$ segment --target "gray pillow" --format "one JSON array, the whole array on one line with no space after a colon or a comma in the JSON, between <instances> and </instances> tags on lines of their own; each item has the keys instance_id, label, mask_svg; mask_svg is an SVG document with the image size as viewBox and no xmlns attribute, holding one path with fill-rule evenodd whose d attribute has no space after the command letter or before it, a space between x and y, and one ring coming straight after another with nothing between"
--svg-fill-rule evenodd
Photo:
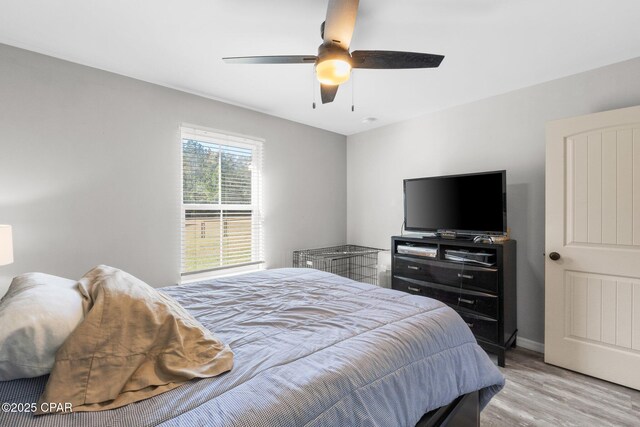
<instances>
[{"instance_id":1,"label":"gray pillow","mask_svg":"<svg viewBox=\"0 0 640 427\"><path fill-rule=\"evenodd\" d=\"M77 288L77 281L41 273L28 273L14 278L6 294L0 301L0 374L0 381L41 376L50 372L53 366L57 350L83 319L83 298Z\"/></svg>"}]
</instances>

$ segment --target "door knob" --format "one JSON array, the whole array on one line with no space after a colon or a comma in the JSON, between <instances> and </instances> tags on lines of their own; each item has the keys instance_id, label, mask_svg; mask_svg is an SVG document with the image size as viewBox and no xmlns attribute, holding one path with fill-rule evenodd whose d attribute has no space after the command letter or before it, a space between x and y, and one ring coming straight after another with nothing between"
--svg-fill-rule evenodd
<instances>
[{"instance_id":1,"label":"door knob","mask_svg":"<svg viewBox=\"0 0 640 427\"><path fill-rule=\"evenodd\" d=\"M554 261L560 260L561 256L559 253L555 252L552 252L549 254L549 258Z\"/></svg>"}]
</instances>

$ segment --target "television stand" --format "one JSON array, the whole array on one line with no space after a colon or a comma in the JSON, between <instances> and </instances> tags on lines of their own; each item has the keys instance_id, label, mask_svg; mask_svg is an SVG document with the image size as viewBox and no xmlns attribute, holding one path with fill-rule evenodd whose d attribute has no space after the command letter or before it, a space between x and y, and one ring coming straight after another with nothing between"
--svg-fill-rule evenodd
<instances>
[{"instance_id":1,"label":"television stand","mask_svg":"<svg viewBox=\"0 0 640 427\"><path fill-rule=\"evenodd\" d=\"M480 346L488 352L497 354L499 366L504 367L506 350L515 345L517 336L516 309L516 242L512 239L499 244L489 243L474 243L473 241L444 239L436 237L416 237L394 236L392 240L391 248L392 258L392 288L410 293L436 299L446 304L455 310L467 324ZM398 250L399 246L413 247L417 250L402 254Z\"/></svg>"}]
</instances>

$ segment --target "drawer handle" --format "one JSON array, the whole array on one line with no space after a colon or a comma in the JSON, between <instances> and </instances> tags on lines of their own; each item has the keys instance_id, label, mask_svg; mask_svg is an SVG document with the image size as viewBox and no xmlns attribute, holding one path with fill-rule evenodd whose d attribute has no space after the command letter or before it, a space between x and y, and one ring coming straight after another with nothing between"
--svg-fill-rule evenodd
<instances>
[{"instance_id":1,"label":"drawer handle","mask_svg":"<svg viewBox=\"0 0 640 427\"><path fill-rule=\"evenodd\" d=\"M408 285L408 290L415 292L420 292L420 289L418 288L413 287L409 286Z\"/></svg>"},{"instance_id":2,"label":"drawer handle","mask_svg":"<svg viewBox=\"0 0 640 427\"><path fill-rule=\"evenodd\" d=\"M407 266L408 269L417 270L421 269L420 268L416 266L408 265L410 266Z\"/></svg>"},{"instance_id":3,"label":"drawer handle","mask_svg":"<svg viewBox=\"0 0 640 427\"><path fill-rule=\"evenodd\" d=\"M457 276L458 278L473 279L474 276L472 275L470 275L458 273Z\"/></svg>"},{"instance_id":4,"label":"drawer handle","mask_svg":"<svg viewBox=\"0 0 640 427\"><path fill-rule=\"evenodd\" d=\"M458 301L459 303L463 303L472 305L475 304L476 301L474 300L465 299L460 297L458 297Z\"/></svg>"},{"instance_id":5,"label":"drawer handle","mask_svg":"<svg viewBox=\"0 0 640 427\"><path fill-rule=\"evenodd\" d=\"M468 327L472 329L474 327L474 323L464 322L466 323Z\"/></svg>"}]
</instances>

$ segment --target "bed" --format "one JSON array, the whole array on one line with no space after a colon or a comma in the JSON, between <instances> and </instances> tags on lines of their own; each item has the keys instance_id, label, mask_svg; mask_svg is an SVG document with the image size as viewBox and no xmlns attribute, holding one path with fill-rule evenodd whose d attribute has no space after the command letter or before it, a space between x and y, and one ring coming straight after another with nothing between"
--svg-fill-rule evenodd
<instances>
[{"instance_id":1,"label":"bed","mask_svg":"<svg viewBox=\"0 0 640 427\"><path fill-rule=\"evenodd\" d=\"M174 298L203 324L231 347L235 354L235 365L231 371L217 377L197 380L158 396L117 409L99 412L47 415L36 417L29 413L0 412L0 425L25 426L198 426L400 426L433 425L435 418L449 416L467 405L483 407L504 386L504 378L475 340L467 326L452 309L435 300L357 282L328 273L309 269L276 269L161 289ZM45 386L47 376L0 382L0 402L30 403L37 401Z\"/></svg>"}]
</instances>

